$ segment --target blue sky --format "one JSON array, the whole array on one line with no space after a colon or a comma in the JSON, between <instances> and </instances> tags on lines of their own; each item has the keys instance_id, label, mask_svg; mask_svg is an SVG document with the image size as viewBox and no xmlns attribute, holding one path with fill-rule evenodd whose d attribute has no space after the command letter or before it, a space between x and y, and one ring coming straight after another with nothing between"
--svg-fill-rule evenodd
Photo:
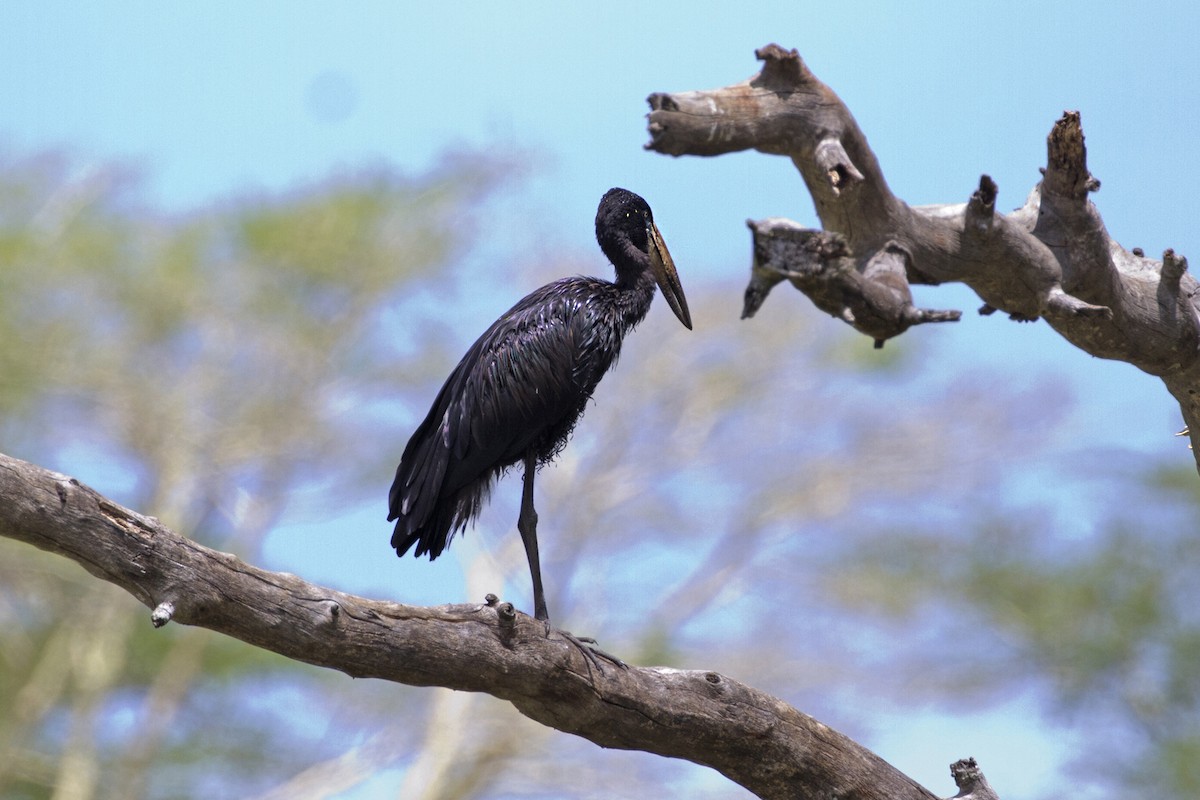
<instances>
[{"instance_id":1,"label":"blue sky","mask_svg":"<svg viewBox=\"0 0 1200 800\"><path fill-rule=\"evenodd\" d=\"M545 220L554 238L577 249L590 248L595 200L611 185L626 185L648 197L686 282L744 276L750 255L744 219L780 215L815 224L811 201L787 160L754 154L675 159L645 152L645 97L652 92L717 87L755 74L754 49L771 41L798 49L811 68L846 100L875 149L892 189L911 204L964 201L985 171L999 182L1001 210L1020 206L1044 162L1046 133L1065 108L1081 110L1092 170L1104 186L1093 198L1117 240L1156 255L1171 246L1200 265L1195 178L1200 172L1193 132L1200 128L1200 90L1193 44L1200 19L1195 3L781 3L424 3L208 2L204 4L7 2L0 11L0 152L68 149L83 167L121 161L142 172L154 202L176 212L220 199L286 189L341 169L384 162L417 172L448 148L463 145L535 154L535 171L506 193L509 214L496 228ZM951 329L915 330L952 364L967 356L1002 373L1033 367L1066 377L1077 399L1073 432L1110 454L1169 452L1179 412L1158 382L1129 366L1093 360L1061 341L1044 324L1021 326L973 315L979 301L959 287L919 289L923 305L964 308L964 321ZM937 742L937 720L915 716L914 729L883 734L884 755L933 789L947 789L943 752L958 753L961 739ZM984 762L994 784L1019 787L1012 795L1053 784L1053 763L1039 773L1021 756ZM982 729L1011 731L1025 711L1019 711ZM792 302L800 313L815 313L781 290L770 302ZM923 759L913 741L923 742L938 759Z\"/></svg>"},{"instance_id":2,"label":"blue sky","mask_svg":"<svg viewBox=\"0 0 1200 800\"><path fill-rule=\"evenodd\" d=\"M782 215L813 224L812 205L798 177L784 159L754 154L675 159L645 152L645 97L652 92L721 86L757 72L753 49L771 41L798 48L814 71L846 100L873 144L893 190L913 204L965 201L985 171L1000 183L999 209L1019 206L1038 177L1047 130L1065 108L1082 110L1092 169L1104 184L1096 200L1113 234L1126 245L1196 254L1192 222L1200 210L1185 177L1197 174L1195 68L1187 54L1200 14L1186 3L1140 4L1135 15L1109 5L1065 2L992 4L764 3L751 12L730 3L695 14L686 3L608 3L600 9L561 3L437 4L207 3L165 7L150 3L6 4L0 26L0 62L5 90L0 109L0 149L69 148L85 165L120 160L142 172L154 201L176 211L217 199L287 188L343 168L384 162L417 171L455 144L537 154L533 173L507 194L520 216L497 222L497 229L544 219L546 231L574 247L588 247L596 198L608 187L623 184L648 196L685 277L744 275L749 261L745 218ZM1126 365L1090 366L1043 325L1020 328L969 313L952 333L914 332L1003 368L1041 359L1106 386L1131 383L1161 397L1157 384ZM924 304L974 311L974 296L954 287L917 290ZM1172 405L1147 407L1136 397L1152 439L1179 421Z\"/></svg>"}]
</instances>

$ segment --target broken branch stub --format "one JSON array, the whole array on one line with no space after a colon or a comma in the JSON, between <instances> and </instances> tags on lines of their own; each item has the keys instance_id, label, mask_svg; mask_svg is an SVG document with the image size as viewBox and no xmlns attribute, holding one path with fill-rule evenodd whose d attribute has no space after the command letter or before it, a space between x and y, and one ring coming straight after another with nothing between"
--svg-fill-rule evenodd
<instances>
[{"instance_id":1,"label":"broken branch stub","mask_svg":"<svg viewBox=\"0 0 1200 800\"><path fill-rule=\"evenodd\" d=\"M747 220L753 239L751 277L744 294L743 319L754 316L773 287L785 279L810 298L817 307L874 339L876 348L913 325L929 322L958 321L962 312L919 309L914 306L905 274L908 257L904 249L891 241L880 250L863 259L855 259L841 234L804 228L789 220L774 218L761 221Z\"/></svg>"}]
</instances>

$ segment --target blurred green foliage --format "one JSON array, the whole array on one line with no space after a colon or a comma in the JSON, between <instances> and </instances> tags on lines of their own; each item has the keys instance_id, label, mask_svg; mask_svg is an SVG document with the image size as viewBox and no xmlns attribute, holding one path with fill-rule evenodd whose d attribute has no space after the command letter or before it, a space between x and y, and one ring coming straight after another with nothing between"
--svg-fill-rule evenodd
<instances>
[{"instance_id":1,"label":"blurred green foliage","mask_svg":"<svg viewBox=\"0 0 1200 800\"><path fill-rule=\"evenodd\" d=\"M1045 514L983 520L974 530L919 532L899 528L874 537L856 560L846 562L828 582L850 606L904 631L924 630L921 641L954 642L951 648L909 653L898 681L944 701L979 702L1034 686L1048 698L1047 720L1083 732L1088 751L1081 755L1079 781L1106 796L1196 797L1200 780L1200 588L1191 577L1200 572L1200 506L1191 467L1137 470L1127 466L1111 478L1120 486L1120 507L1086 538L1062 537Z\"/></svg>"},{"instance_id":2,"label":"blurred green foliage","mask_svg":"<svg viewBox=\"0 0 1200 800\"><path fill-rule=\"evenodd\" d=\"M0 446L5 452L49 466L86 462L127 489L108 493L200 540L251 557L297 487L318 479L331 497L345 497L364 470L376 469L387 453L362 457L371 419L346 412L347 394L382 402L422 376L418 362L405 363L408 375L368 355L379 343L383 310L454 264L471 244L472 220L507 167L463 153L426 175L404 176L382 170L340 175L285 195L248 198L170 218L144 206L137 183L117 169L82 169L64 156L49 154L0 162ZM123 593L97 581L68 561L0 540L0 796L106 798L237 795L269 786L330 753L318 733L298 731L288 707L244 713L245 699L254 686L317 685L328 678L272 654L203 631L150 628ZM322 694L306 691L306 704L320 710Z\"/></svg>"}]
</instances>

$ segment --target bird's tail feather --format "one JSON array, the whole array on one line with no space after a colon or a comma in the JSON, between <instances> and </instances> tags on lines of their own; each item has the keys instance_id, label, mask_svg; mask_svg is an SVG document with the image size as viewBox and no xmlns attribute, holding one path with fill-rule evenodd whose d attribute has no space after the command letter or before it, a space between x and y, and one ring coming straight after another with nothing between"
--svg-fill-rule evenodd
<instances>
[{"instance_id":1,"label":"bird's tail feather","mask_svg":"<svg viewBox=\"0 0 1200 800\"><path fill-rule=\"evenodd\" d=\"M390 543L399 556L404 556L415 544L414 556L420 557L428 553L430 560L436 559L447 547L455 534L462 530L478 516L490 493L493 481L479 481L463 490L452 500L433 504L423 503L419 499L415 499L409 514L400 514Z\"/></svg>"}]
</instances>

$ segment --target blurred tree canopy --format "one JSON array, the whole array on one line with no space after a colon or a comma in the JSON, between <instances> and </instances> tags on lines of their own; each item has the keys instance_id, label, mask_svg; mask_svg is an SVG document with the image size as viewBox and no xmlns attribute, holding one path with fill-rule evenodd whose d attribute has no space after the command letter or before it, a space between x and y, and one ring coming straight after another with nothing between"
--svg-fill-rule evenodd
<instances>
[{"instance_id":1,"label":"blurred tree canopy","mask_svg":"<svg viewBox=\"0 0 1200 800\"><path fill-rule=\"evenodd\" d=\"M1191 578L1200 570L1200 492L1189 464L1156 469L1143 464L1118 467L1111 479L1123 503L1084 541L1059 536L1034 514L984 520L967 536L949 536L944 533L892 531L881 534L833 579L843 586L872 588L854 593L853 605L872 614L887 614L901 628L956 645L951 652L908 652L899 682L927 697L984 703L991 697L1032 689L1048 699L1047 717L1080 732L1087 751L1079 753L1079 770L1100 796L1200 797L1200 592Z\"/></svg>"},{"instance_id":2,"label":"blurred tree canopy","mask_svg":"<svg viewBox=\"0 0 1200 800\"><path fill-rule=\"evenodd\" d=\"M408 177L381 171L339 176L281 197L251 198L172 219L143 206L130 177L115 169L81 171L63 156L45 155L0 164L0 438L6 450L49 464L85 463L116 484L121 501L155 514L202 542L253 556L296 487L316 482L341 503L359 480L391 458L370 445L379 388L397 398L422 370L416 358L399 368L373 356L382 309L403 302L402 292L454 265L470 240L472 212L486 199L503 168L476 156L455 158L427 175ZM300 691L314 702L323 695L306 687L320 678L283 660L210 635L156 634L138 622L121 593L60 561L5 541L0 565L0 788L13 797L212 796L217 774L224 794L237 795L297 770L320 753L319 738L298 737L286 705L263 704L260 715L233 713L248 697Z\"/></svg>"},{"instance_id":3,"label":"blurred tree canopy","mask_svg":"<svg viewBox=\"0 0 1200 800\"><path fill-rule=\"evenodd\" d=\"M544 569L552 602L569 623L632 662L718 669L773 693L870 744L870 703L983 704L1033 687L1047 699L1045 717L1029 723L1077 730L1090 761L1102 752L1109 769L1081 766L1100 796L1195 797L1199 756L1200 633L1193 586L1199 506L1194 479L1149 464L1107 465L1088 474L1119 496L1087 538L1063 537L1039 508L1015 509L1003 496L1010 471L1033 460L1057 422L1044 398L1062 389L1047 381L1034 391L929 368L913 335L880 352L787 302L770 303L751 323L739 322L741 274L719 283L692 280L680 264L698 330L690 333L653 311L603 384L571 444L540 481ZM295 493L318 491L323 507L353 506L366 496L379 510L378 540L386 544L383 496L409 430L460 351L491 319L467 319L426 292L451 283L476 248L486 206L515 167L459 153L426 175L404 176L381 170L340 176L284 195L242 199L174 218L147 207L134 180L117 169L81 170L62 155L11 159L0 164L0 450L70 472L196 539L254 560ZM611 752L544 730L493 698L346 681L197 629L152 629L129 597L56 557L0 539L0 794L17 798L328 797L392 770L402 798L625 796L741 797L746 793L701 769L636 753ZM523 551L512 530L520 482L504 480L480 521L445 557L461 567L468 601L512 576L514 600L526 597ZM588 242L579 255L498 260L499 279L529 288L558 275L607 270ZM393 564L399 589L429 564L410 559Z\"/></svg>"}]
</instances>

